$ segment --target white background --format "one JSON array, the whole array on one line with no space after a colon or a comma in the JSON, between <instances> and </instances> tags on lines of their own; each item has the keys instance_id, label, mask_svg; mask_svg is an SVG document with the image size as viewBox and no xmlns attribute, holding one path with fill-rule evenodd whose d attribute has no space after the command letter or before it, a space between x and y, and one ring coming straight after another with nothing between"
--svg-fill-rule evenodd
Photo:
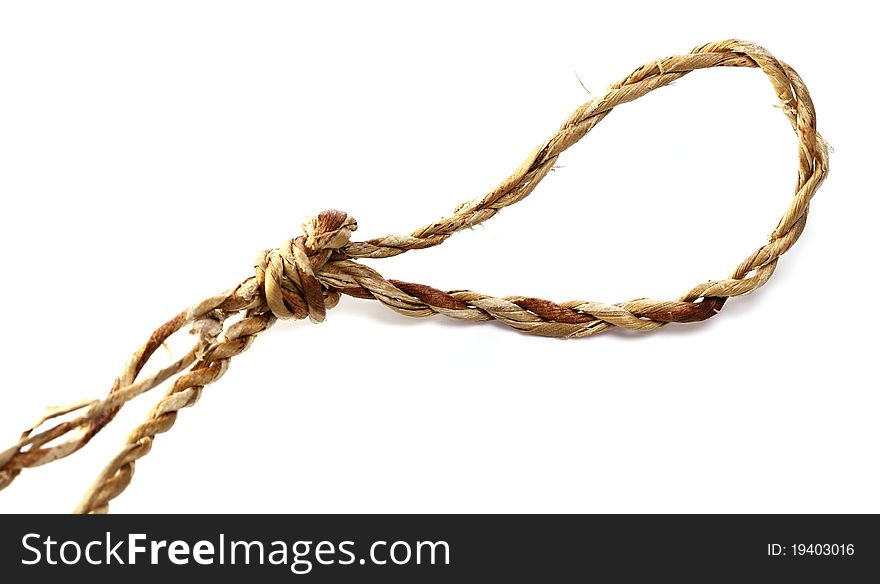
<instances>
[{"instance_id":1,"label":"white background","mask_svg":"<svg viewBox=\"0 0 880 584\"><path fill-rule=\"evenodd\" d=\"M464 324L441 318L408 320L371 301L345 298L322 325L284 321L254 343L138 464L133 484L110 508L120 512L880 512L874 296L877 290L876 91L872 19L842 2L634 3L447 3L421 7L411 3L9 2L0 7L0 171L3 329L0 446L8 446L46 407L104 395L124 361L153 328L188 305L248 277L255 253L298 235L303 218L328 207L346 210L359 220L358 240L409 232L494 187L578 105L593 95L647 61L732 36L756 41L799 70L814 95L820 132L834 145L829 179L815 198L807 231L762 290L733 300L711 321L639 335L614 332L572 342L528 337L495 324ZM765 241L794 192L797 142L765 77L757 69L699 71L614 112L569 152L529 199L437 248L368 263L387 277L494 294L616 302L638 297L674 298L700 281L722 278ZM26 470L0 497L0 512L68 511L161 393L159 388L130 404L86 449L48 467Z\"/></svg>"}]
</instances>

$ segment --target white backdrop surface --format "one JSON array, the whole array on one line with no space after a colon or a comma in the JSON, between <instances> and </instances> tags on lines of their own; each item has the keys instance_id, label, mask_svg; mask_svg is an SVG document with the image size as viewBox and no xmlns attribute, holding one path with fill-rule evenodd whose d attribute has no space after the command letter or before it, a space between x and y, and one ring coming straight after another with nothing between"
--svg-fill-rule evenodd
<instances>
[{"instance_id":1,"label":"white backdrop surface","mask_svg":"<svg viewBox=\"0 0 880 584\"><path fill-rule=\"evenodd\" d=\"M582 2L476 3L96 2L0 4L0 168L4 387L0 410L0 447L8 446L46 407L104 394L126 358L153 328L185 307L250 275L254 254L299 234L303 218L326 208L345 209L359 220L358 240L414 230L495 186L577 106L646 61L729 36L753 40L797 68L813 93L819 129L834 147L830 175L814 202L806 232L767 285L749 297L735 298L712 320L640 335L614 332L572 342L528 337L494 324L463 324L439 317L411 321L369 301L345 298L322 325L283 321L257 340L140 461L132 485L110 508L125 512L878 512L876 326L870 308L876 288L877 217L875 77L866 75L871 20L851 3L741 2L734 11L700 2L594 4ZM722 278L765 240L794 192L797 142L765 77L757 69L700 71L617 110L564 156L532 196L477 229L456 235L442 246L368 263L389 278L494 294L617 302L637 297L674 298L700 281ZM67 512L163 391L158 389L132 402L86 449L48 467L26 470L0 497L0 512Z\"/></svg>"}]
</instances>

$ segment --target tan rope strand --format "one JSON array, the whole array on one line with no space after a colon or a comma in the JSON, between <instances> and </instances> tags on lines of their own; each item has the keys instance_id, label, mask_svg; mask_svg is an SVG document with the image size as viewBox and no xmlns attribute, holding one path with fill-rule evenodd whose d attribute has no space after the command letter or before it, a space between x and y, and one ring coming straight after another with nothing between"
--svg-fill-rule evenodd
<instances>
[{"instance_id":1,"label":"tan rope strand","mask_svg":"<svg viewBox=\"0 0 880 584\"><path fill-rule=\"evenodd\" d=\"M211 346L210 329L202 328L199 341L185 356L169 366L145 378L135 381L152 354L172 335L185 325L200 322L214 311L230 315L261 301L257 295L256 278L251 278L235 289L207 299L179 314L156 330L144 344L129 359L104 400L89 400L64 408L49 408L50 415L44 416L35 424L23 432L22 437L16 445L0 453L0 490L9 485L23 468L40 466L66 457L82 448L105 426L111 421L125 403L157 386L189 366ZM86 412L73 420L65 421L37 434L32 432L49 419L88 407ZM68 439L49 447L42 446L64 437Z\"/></svg>"},{"instance_id":2,"label":"tan rope strand","mask_svg":"<svg viewBox=\"0 0 880 584\"><path fill-rule=\"evenodd\" d=\"M61 408L52 408L10 448L0 453L0 489L10 484L22 469L61 459L83 447L130 400L171 378L177 378L143 424L132 432L119 454L104 468L75 511L80 512L107 512L110 502L129 485L136 462L150 451L155 436L171 428L180 409L193 405L204 387L221 377L231 358L247 349L258 334L272 325L276 318L304 319L321 322L342 294L376 300L396 312L416 318L441 314L454 319L480 321L494 320L525 333L564 338L590 336L617 327L645 332L672 322L684 323L704 320L719 312L727 298L752 292L770 279L781 256L793 246L805 228L810 202L828 172L828 147L816 130L815 111L808 90L795 70L752 42L727 40L699 46L690 53L651 61L575 110L553 136L537 147L511 175L486 195L459 205L450 216L424 226L407 235L388 236L361 242L349 241L358 223L344 211L325 211L303 224L304 234L258 256L255 276L222 294L205 299L159 328L129 359L105 400L89 400ZM466 290L441 291L430 286L388 279L354 259L391 257L408 251L439 245L454 233L486 221L502 209L526 198L552 169L563 152L582 138L617 106L632 101L693 71L713 67L759 67L767 76L798 138L798 178L794 197L766 243L747 256L726 279L703 282L671 301L639 298L616 304L579 300L558 303L528 296L499 297ZM187 325L200 336L192 350L176 362L146 377L140 372L152 354L167 338ZM43 423L84 408L85 414L35 433Z\"/></svg>"},{"instance_id":3,"label":"tan rope strand","mask_svg":"<svg viewBox=\"0 0 880 584\"><path fill-rule=\"evenodd\" d=\"M177 379L160 402L151 410L146 421L130 434L124 447L105 468L90 488L74 511L78 513L105 513L109 507L109 501L119 495L128 486L134 473L135 461L146 455L151 449L156 434L168 431L175 424L178 410L195 405L204 387L218 380L225 372L232 357L243 352L249 348L258 334L269 328L275 321L275 317L269 313L248 316L230 327L226 332L222 341L212 347L202 359L188 373Z\"/></svg>"},{"instance_id":4,"label":"tan rope strand","mask_svg":"<svg viewBox=\"0 0 880 584\"><path fill-rule=\"evenodd\" d=\"M351 244L344 251L351 258L373 258L393 256L414 249L420 249L437 245L459 230L472 227L492 217L499 210L527 197L551 168L561 153L584 136L616 106L631 101L678 79L693 70L720 66L759 67L767 74L783 106L783 110L801 138L800 170L805 173L811 162L822 156L825 146L815 133L815 120L809 94L796 72L776 59L762 47L745 41L729 40L696 47L689 55L673 56L647 63L619 82L610 86L604 95L593 98L575 110L554 135L531 153L518 169L486 196L461 204L450 217L434 222L416 230L410 236L389 236ZM798 129L797 115L804 115L806 123Z\"/></svg>"}]
</instances>

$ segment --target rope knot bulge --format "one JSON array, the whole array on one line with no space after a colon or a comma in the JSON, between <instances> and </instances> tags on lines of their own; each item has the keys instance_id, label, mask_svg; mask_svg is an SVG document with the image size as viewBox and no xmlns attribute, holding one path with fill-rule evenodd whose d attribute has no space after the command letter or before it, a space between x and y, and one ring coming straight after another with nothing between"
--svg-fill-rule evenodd
<instances>
[{"instance_id":1,"label":"rope knot bulge","mask_svg":"<svg viewBox=\"0 0 880 584\"><path fill-rule=\"evenodd\" d=\"M357 229L357 221L345 212L334 210L325 210L316 217L309 217L302 226L304 234L287 242L278 248L264 251L258 256L255 266L257 281L263 291L267 306L275 316L281 319L304 319L307 315L312 322L319 323L325 319L327 310L334 307L339 302L339 293L324 286L318 281L316 275L332 256L341 254L340 250L349 243L352 232Z\"/></svg>"}]
</instances>

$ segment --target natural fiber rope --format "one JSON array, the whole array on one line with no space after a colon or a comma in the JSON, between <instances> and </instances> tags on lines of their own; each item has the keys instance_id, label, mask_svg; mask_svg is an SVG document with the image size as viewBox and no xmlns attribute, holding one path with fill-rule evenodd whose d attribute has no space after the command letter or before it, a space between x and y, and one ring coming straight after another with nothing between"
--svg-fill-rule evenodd
<instances>
[{"instance_id":1,"label":"natural fiber rope","mask_svg":"<svg viewBox=\"0 0 880 584\"><path fill-rule=\"evenodd\" d=\"M232 357L246 351L257 335L271 326L277 318L323 321L327 310L337 304L340 294L375 299L402 315L420 317L441 314L455 319L482 321L496 320L525 333L562 338L584 337L616 327L650 331L671 322L685 323L705 320L718 312L727 298L752 292L769 280L780 256L792 247L804 229L811 198L828 172L828 146L816 131L815 112L807 89L797 72L757 45L740 40L726 40L697 47L689 54L651 61L575 110L555 134L531 153L515 172L486 196L460 205L451 216L425 226L408 235L383 237L363 242L349 241L358 224L346 212L326 211L305 222L303 235L257 257L256 274L225 293L205 299L158 328L126 364L105 399L81 402L62 408L52 408L10 448L0 454L0 489L9 485L24 468L39 466L65 457L81 448L110 421L126 402L176 376L170 388L141 425L130 434L123 449L104 469L75 510L82 513L107 512L109 503L130 484L136 460L147 454L156 435L172 428L178 411L197 402L203 388L223 375ZM579 300L560 303L523 296L496 297L466 290L444 292L425 285L388 280L355 259L392 257L410 250L437 246L456 232L482 223L502 209L528 196L565 150L584 136L616 106L636 99L695 70L721 66L760 68L768 77L798 138L798 179L794 198L765 245L746 257L728 278L699 284L672 301L641 299L615 304ZM143 378L139 373L154 352L174 333L189 325L198 338L191 350L174 364ZM37 434L36 430L50 420L75 412L83 413Z\"/></svg>"}]
</instances>

